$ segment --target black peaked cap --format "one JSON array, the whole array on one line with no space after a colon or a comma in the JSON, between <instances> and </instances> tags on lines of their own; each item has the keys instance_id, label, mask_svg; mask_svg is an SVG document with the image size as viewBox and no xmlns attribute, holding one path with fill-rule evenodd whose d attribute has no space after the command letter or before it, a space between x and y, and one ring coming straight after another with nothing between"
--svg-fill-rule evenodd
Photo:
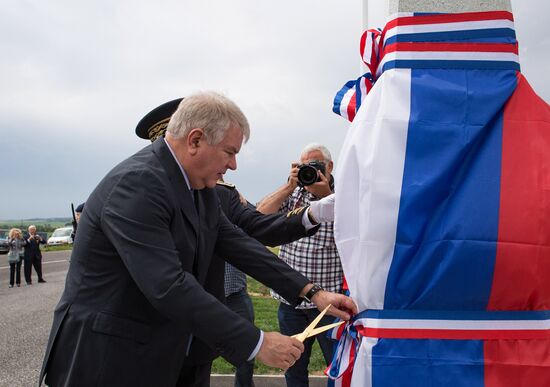
<instances>
[{"instance_id":1,"label":"black peaked cap","mask_svg":"<svg viewBox=\"0 0 550 387\"><path fill-rule=\"evenodd\" d=\"M183 98L178 98L160 105L145 115L139 122L136 127L135 131L138 137L153 141L160 136L164 134L169 121L172 115L177 109Z\"/></svg>"}]
</instances>

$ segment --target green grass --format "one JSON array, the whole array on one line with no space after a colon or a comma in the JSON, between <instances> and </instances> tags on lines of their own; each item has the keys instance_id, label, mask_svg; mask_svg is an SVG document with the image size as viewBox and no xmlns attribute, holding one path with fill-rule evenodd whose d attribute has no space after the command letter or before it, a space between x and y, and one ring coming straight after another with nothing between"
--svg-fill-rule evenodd
<instances>
[{"instance_id":1,"label":"green grass","mask_svg":"<svg viewBox=\"0 0 550 387\"><path fill-rule=\"evenodd\" d=\"M279 302L273 299L269 294L269 289L257 281L249 277L248 280L248 290L253 302L255 315L255 325L265 331L279 331L277 313ZM310 360L309 369L309 374L322 374L326 366L321 351L317 342L315 342ZM233 373L236 369L222 358L218 358L213 362L212 373L223 374ZM282 370L269 367L262 364L256 360L254 374L281 374Z\"/></svg>"},{"instance_id":2,"label":"green grass","mask_svg":"<svg viewBox=\"0 0 550 387\"><path fill-rule=\"evenodd\" d=\"M43 246L42 245L41 250L45 252L55 251L59 251L72 250L73 245L71 244L63 244L65 245L46 246Z\"/></svg>"}]
</instances>

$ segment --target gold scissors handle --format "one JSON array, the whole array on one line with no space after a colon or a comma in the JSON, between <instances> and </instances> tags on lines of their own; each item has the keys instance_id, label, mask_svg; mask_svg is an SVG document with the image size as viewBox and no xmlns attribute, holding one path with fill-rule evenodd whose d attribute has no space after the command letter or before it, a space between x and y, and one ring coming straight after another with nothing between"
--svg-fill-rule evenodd
<instances>
[{"instance_id":1,"label":"gold scissors handle","mask_svg":"<svg viewBox=\"0 0 550 387\"><path fill-rule=\"evenodd\" d=\"M305 341L304 340L312 335L312 332L325 314L327 312L331 305L329 304L314 320L310 323L302 333L297 334L291 337L294 337L301 342ZM319 331L318 333L319 333L323 331ZM317 329L321 329L323 328L319 328Z\"/></svg>"},{"instance_id":2,"label":"gold scissors handle","mask_svg":"<svg viewBox=\"0 0 550 387\"><path fill-rule=\"evenodd\" d=\"M324 332L328 330L336 327L344 323L345 323L345 321L341 321L336 323L326 325L318 328L313 329L308 335L306 338L312 337L316 335ZM291 337L295 337L299 335L297 334L298 335L294 335Z\"/></svg>"}]
</instances>

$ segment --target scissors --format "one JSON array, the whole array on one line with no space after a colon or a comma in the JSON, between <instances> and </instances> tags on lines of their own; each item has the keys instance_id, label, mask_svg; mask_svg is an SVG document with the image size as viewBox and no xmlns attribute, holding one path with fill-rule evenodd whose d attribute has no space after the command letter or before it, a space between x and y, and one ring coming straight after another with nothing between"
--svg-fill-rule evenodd
<instances>
[{"instance_id":1,"label":"scissors","mask_svg":"<svg viewBox=\"0 0 550 387\"><path fill-rule=\"evenodd\" d=\"M316 327L317 325L328 310L331 305L329 304L306 328L303 332L291 336L302 342L309 337L311 337L328 330L340 325L346 321L341 321L336 323L330 324L317 328Z\"/></svg>"}]
</instances>

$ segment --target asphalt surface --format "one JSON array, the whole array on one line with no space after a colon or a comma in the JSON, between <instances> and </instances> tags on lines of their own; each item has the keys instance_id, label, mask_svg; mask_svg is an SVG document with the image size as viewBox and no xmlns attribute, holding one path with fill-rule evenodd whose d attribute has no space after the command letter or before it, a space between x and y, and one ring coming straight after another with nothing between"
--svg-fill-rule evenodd
<instances>
[{"instance_id":1,"label":"asphalt surface","mask_svg":"<svg viewBox=\"0 0 550 387\"><path fill-rule=\"evenodd\" d=\"M22 268L22 282L21 287L9 288L9 266L7 262L7 255L0 255L0 387L26 387L38 385L38 378L51 325L54 309L59 299L64 286L64 282L69 262L70 251L43 253L43 276L47 283L38 284L36 274L33 268L33 285L26 287Z\"/></svg>"},{"instance_id":2,"label":"asphalt surface","mask_svg":"<svg viewBox=\"0 0 550 387\"><path fill-rule=\"evenodd\" d=\"M65 278L69 264L70 251L43 252L43 275L47 283L38 284L36 274L33 268L33 285L26 287L22 269L22 282L21 287L9 288L9 266L7 262L7 255L0 255L0 387L24 387L37 386L41 366L51 326L53 315L53 311L58 302L64 287ZM253 377L256 387L277 387L286 385L283 375L273 376L258 376ZM212 375L211 382L211 387L232 387L234 382L232 375ZM310 376L310 387L317 387L326 386L327 378Z\"/></svg>"}]
</instances>

